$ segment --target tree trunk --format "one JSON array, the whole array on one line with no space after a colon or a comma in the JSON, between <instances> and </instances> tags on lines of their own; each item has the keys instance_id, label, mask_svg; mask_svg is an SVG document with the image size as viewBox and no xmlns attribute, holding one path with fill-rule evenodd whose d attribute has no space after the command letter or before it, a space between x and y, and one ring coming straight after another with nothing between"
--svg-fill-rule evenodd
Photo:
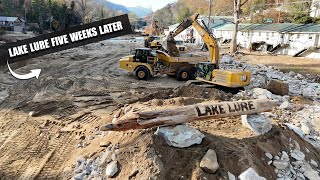
<instances>
[{"instance_id":1,"label":"tree trunk","mask_svg":"<svg viewBox=\"0 0 320 180\"><path fill-rule=\"evenodd\" d=\"M240 13L241 4L241 0L234 0L234 24L233 35L230 49L230 53L235 53L237 50L237 37L239 21Z\"/></svg>"},{"instance_id":2,"label":"tree trunk","mask_svg":"<svg viewBox=\"0 0 320 180\"><path fill-rule=\"evenodd\" d=\"M146 111L138 112L130 112L126 114L119 119L113 124L108 124L104 125L99 129L102 131L123 131L133 129L141 129L154 127L161 126L165 126L177 124L186 123L196 121L206 120L216 118L220 118L243 115L248 114L253 114L261 112L270 111L277 105L277 101L263 100L248 100L244 101L224 102L215 103L217 102L209 102L175 108L166 109L162 110Z\"/></svg>"},{"instance_id":3,"label":"tree trunk","mask_svg":"<svg viewBox=\"0 0 320 180\"><path fill-rule=\"evenodd\" d=\"M52 31L52 4L51 0L48 1L48 7L49 5L48 9L49 23L49 30Z\"/></svg>"}]
</instances>

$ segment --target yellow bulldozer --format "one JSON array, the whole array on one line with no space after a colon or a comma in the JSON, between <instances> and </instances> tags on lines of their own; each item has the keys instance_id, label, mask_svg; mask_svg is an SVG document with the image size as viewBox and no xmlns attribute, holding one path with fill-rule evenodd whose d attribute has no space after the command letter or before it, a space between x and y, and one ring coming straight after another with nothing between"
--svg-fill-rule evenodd
<instances>
[{"instance_id":1,"label":"yellow bulldozer","mask_svg":"<svg viewBox=\"0 0 320 180\"><path fill-rule=\"evenodd\" d=\"M166 43L174 43L171 39L192 25L198 31L209 50L209 59L201 57L173 57L169 55L171 49L168 49L169 53L167 53L160 51L153 51L148 48L137 48L132 55L124 57L120 59L120 68L135 73L138 79L145 80L157 74L166 74L169 76L174 76L179 80L190 80L195 79L201 82L233 88L240 88L246 86L250 83L251 75L251 71L233 70L225 70L219 69L219 49L218 44L213 35L208 29L205 24L198 21L198 15L193 19L188 19L184 21L172 32L170 32L170 38L171 40ZM177 50L173 48L173 52Z\"/></svg>"}]
</instances>

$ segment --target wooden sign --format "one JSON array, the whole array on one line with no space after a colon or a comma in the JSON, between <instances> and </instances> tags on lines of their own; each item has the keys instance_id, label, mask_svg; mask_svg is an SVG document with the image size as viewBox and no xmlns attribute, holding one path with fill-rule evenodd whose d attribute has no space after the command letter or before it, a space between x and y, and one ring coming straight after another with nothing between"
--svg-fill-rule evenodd
<instances>
[{"instance_id":1,"label":"wooden sign","mask_svg":"<svg viewBox=\"0 0 320 180\"><path fill-rule=\"evenodd\" d=\"M103 125L99 130L106 131L121 131L133 129L140 129L177 124L203 120L215 118L219 118L259 113L262 112L271 111L273 107L277 106L277 101L265 100L248 100L244 101L237 101L213 103L208 102L194 105L184 106L176 108L172 108L161 110L136 112L132 113L128 113L121 117L116 123L112 124Z\"/></svg>"}]
</instances>

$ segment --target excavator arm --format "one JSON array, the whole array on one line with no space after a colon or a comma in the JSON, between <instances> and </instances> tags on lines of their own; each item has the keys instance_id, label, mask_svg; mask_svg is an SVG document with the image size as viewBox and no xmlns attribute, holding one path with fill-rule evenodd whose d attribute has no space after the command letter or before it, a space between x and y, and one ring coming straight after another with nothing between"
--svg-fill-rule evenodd
<instances>
[{"instance_id":1,"label":"excavator arm","mask_svg":"<svg viewBox=\"0 0 320 180\"><path fill-rule=\"evenodd\" d=\"M215 68L219 69L219 49L218 44L216 40L213 36L213 35L210 31L205 25L205 24L202 25L197 21L198 17L198 13L193 20L189 19L185 20L180 24L177 27L174 31L170 33L171 38L173 38L189 27L192 26L195 28L202 38L203 40L206 44L209 50L210 56L210 61L215 64Z\"/></svg>"}]
</instances>

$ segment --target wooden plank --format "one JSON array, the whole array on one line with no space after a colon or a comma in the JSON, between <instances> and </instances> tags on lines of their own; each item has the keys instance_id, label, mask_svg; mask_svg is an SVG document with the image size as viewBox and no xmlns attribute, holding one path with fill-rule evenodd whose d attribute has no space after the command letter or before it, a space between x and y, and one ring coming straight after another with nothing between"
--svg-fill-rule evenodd
<instances>
[{"instance_id":1,"label":"wooden plank","mask_svg":"<svg viewBox=\"0 0 320 180\"><path fill-rule=\"evenodd\" d=\"M99 130L106 131L121 131L133 129L142 129L160 126L165 126L169 125L185 123L190 122L210 119L215 118L220 118L243 115L248 114L253 114L263 112L270 111L277 105L277 101L267 100L247 100L243 101L218 102L209 102L175 108L164 109L152 111L131 112L126 114L119 119L116 123L103 125Z\"/></svg>"}]
</instances>

